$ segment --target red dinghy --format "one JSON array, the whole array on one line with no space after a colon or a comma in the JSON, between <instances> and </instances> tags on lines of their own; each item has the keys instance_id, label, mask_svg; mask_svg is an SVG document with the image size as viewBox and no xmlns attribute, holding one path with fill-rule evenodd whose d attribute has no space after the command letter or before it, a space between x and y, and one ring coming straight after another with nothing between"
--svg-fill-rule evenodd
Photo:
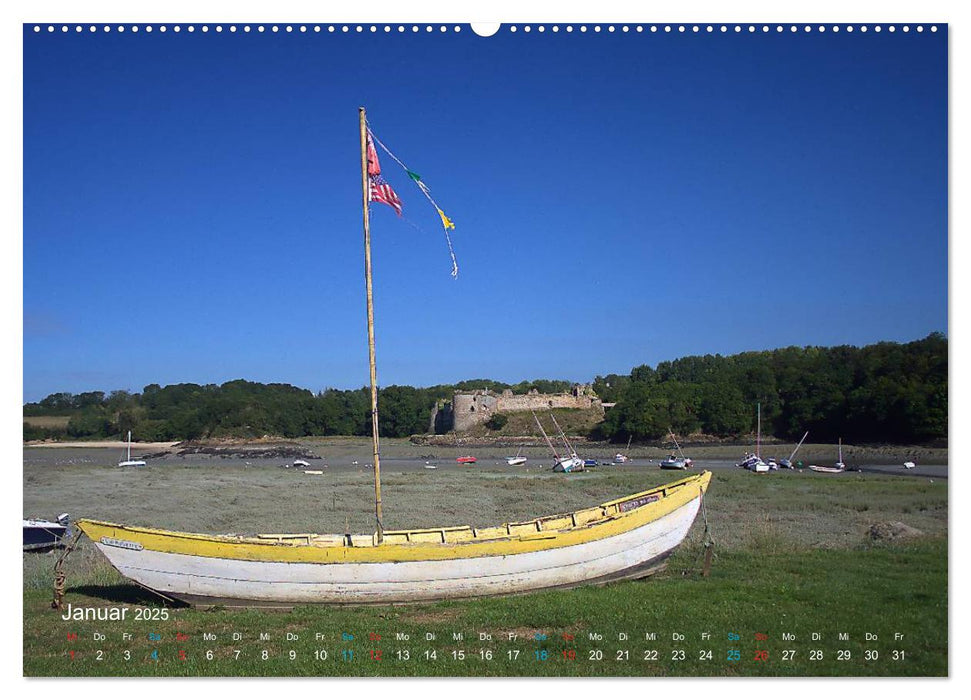
<instances>
[{"instance_id":1,"label":"red dinghy","mask_svg":"<svg viewBox=\"0 0 971 700\"><path fill-rule=\"evenodd\" d=\"M463 464L469 464L476 463L477 459L472 456L463 456L456 459L457 462Z\"/></svg>"}]
</instances>

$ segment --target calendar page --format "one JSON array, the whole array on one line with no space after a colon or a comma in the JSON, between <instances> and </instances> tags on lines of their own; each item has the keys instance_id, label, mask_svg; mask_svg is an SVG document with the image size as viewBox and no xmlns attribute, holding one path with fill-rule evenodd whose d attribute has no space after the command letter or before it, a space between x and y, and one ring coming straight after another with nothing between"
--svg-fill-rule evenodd
<instances>
[{"instance_id":1,"label":"calendar page","mask_svg":"<svg viewBox=\"0 0 971 700\"><path fill-rule=\"evenodd\" d=\"M555 22L501 23L271 21L260 22L25 21L23 43L23 675L29 677L947 677L948 665L948 24L930 22Z\"/></svg>"}]
</instances>

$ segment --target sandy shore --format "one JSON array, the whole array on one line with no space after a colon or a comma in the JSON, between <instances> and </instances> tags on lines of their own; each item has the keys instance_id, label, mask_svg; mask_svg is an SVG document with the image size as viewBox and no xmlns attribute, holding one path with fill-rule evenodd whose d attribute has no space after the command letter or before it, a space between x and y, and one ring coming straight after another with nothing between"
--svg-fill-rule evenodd
<instances>
[{"instance_id":1,"label":"sandy shore","mask_svg":"<svg viewBox=\"0 0 971 700\"><path fill-rule=\"evenodd\" d=\"M126 449L128 445L126 441L86 441L64 442L40 441L31 441L24 443L24 448L93 448ZM136 442L132 441L132 450L144 450L162 451L171 450L179 442Z\"/></svg>"}]
</instances>

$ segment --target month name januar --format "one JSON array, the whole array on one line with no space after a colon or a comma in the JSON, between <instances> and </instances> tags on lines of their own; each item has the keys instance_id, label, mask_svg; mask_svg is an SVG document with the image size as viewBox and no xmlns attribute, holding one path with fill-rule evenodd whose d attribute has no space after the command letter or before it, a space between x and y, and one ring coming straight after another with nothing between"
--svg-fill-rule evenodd
<instances>
[{"instance_id":1,"label":"month name januar","mask_svg":"<svg viewBox=\"0 0 971 700\"><path fill-rule=\"evenodd\" d=\"M128 607L105 607L101 608L91 607L75 607L68 603L66 611L61 616L63 620L71 620L75 621L90 620L106 621L115 620L125 620L128 612Z\"/></svg>"}]
</instances>

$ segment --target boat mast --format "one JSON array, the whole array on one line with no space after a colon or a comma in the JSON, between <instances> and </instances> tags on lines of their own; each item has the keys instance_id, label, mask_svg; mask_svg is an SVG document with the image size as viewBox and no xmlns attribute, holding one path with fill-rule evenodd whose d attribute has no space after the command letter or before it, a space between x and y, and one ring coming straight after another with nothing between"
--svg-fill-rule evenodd
<instances>
[{"instance_id":1,"label":"boat mast","mask_svg":"<svg viewBox=\"0 0 971 700\"><path fill-rule=\"evenodd\" d=\"M686 459L680 446L674 434L672 429L669 428L669 433L677 449L679 454L683 460Z\"/></svg>"},{"instance_id":2,"label":"boat mast","mask_svg":"<svg viewBox=\"0 0 971 700\"><path fill-rule=\"evenodd\" d=\"M383 542L382 505L380 479L379 433L374 331L372 283L372 272L369 221L369 191L367 153L367 131L365 107L359 107L362 180L366 291L371 400L374 483L375 497L375 509L378 543Z\"/></svg>"},{"instance_id":3,"label":"boat mast","mask_svg":"<svg viewBox=\"0 0 971 700\"><path fill-rule=\"evenodd\" d=\"M543 436L551 450L553 454L555 459L559 460L560 458L556 451L556 450L538 418L534 410L532 412L535 420Z\"/></svg>"},{"instance_id":4,"label":"boat mast","mask_svg":"<svg viewBox=\"0 0 971 700\"><path fill-rule=\"evenodd\" d=\"M553 422L560 434L560 436L570 453L571 457L576 457L576 452L575 450L568 440L564 432L556 420L554 415L551 410L550 415Z\"/></svg>"},{"instance_id":5,"label":"boat mast","mask_svg":"<svg viewBox=\"0 0 971 700\"><path fill-rule=\"evenodd\" d=\"M791 461L794 457L803 443L803 442L808 435L808 431L806 431L794 450L793 451L788 460Z\"/></svg>"},{"instance_id":6,"label":"boat mast","mask_svg":"<svg viewBox=\"0 0 971 700\"><path fill-rule=\"evenodd\" d=\"M127 457L127 461L131 461L131 432L129 429L128 434L128 442Z\"/></svg>"},{"instance_id":7,"label":"boat mast","mask_svg":"<svg viewBox=\"0 0 971 700\"><path fill-rule=\"evenodd\" d=\"M761 422L760 403L757 403L757 433L756 456L758 458L760 458L760 440Z\"/></svg>"}]
</instances>

